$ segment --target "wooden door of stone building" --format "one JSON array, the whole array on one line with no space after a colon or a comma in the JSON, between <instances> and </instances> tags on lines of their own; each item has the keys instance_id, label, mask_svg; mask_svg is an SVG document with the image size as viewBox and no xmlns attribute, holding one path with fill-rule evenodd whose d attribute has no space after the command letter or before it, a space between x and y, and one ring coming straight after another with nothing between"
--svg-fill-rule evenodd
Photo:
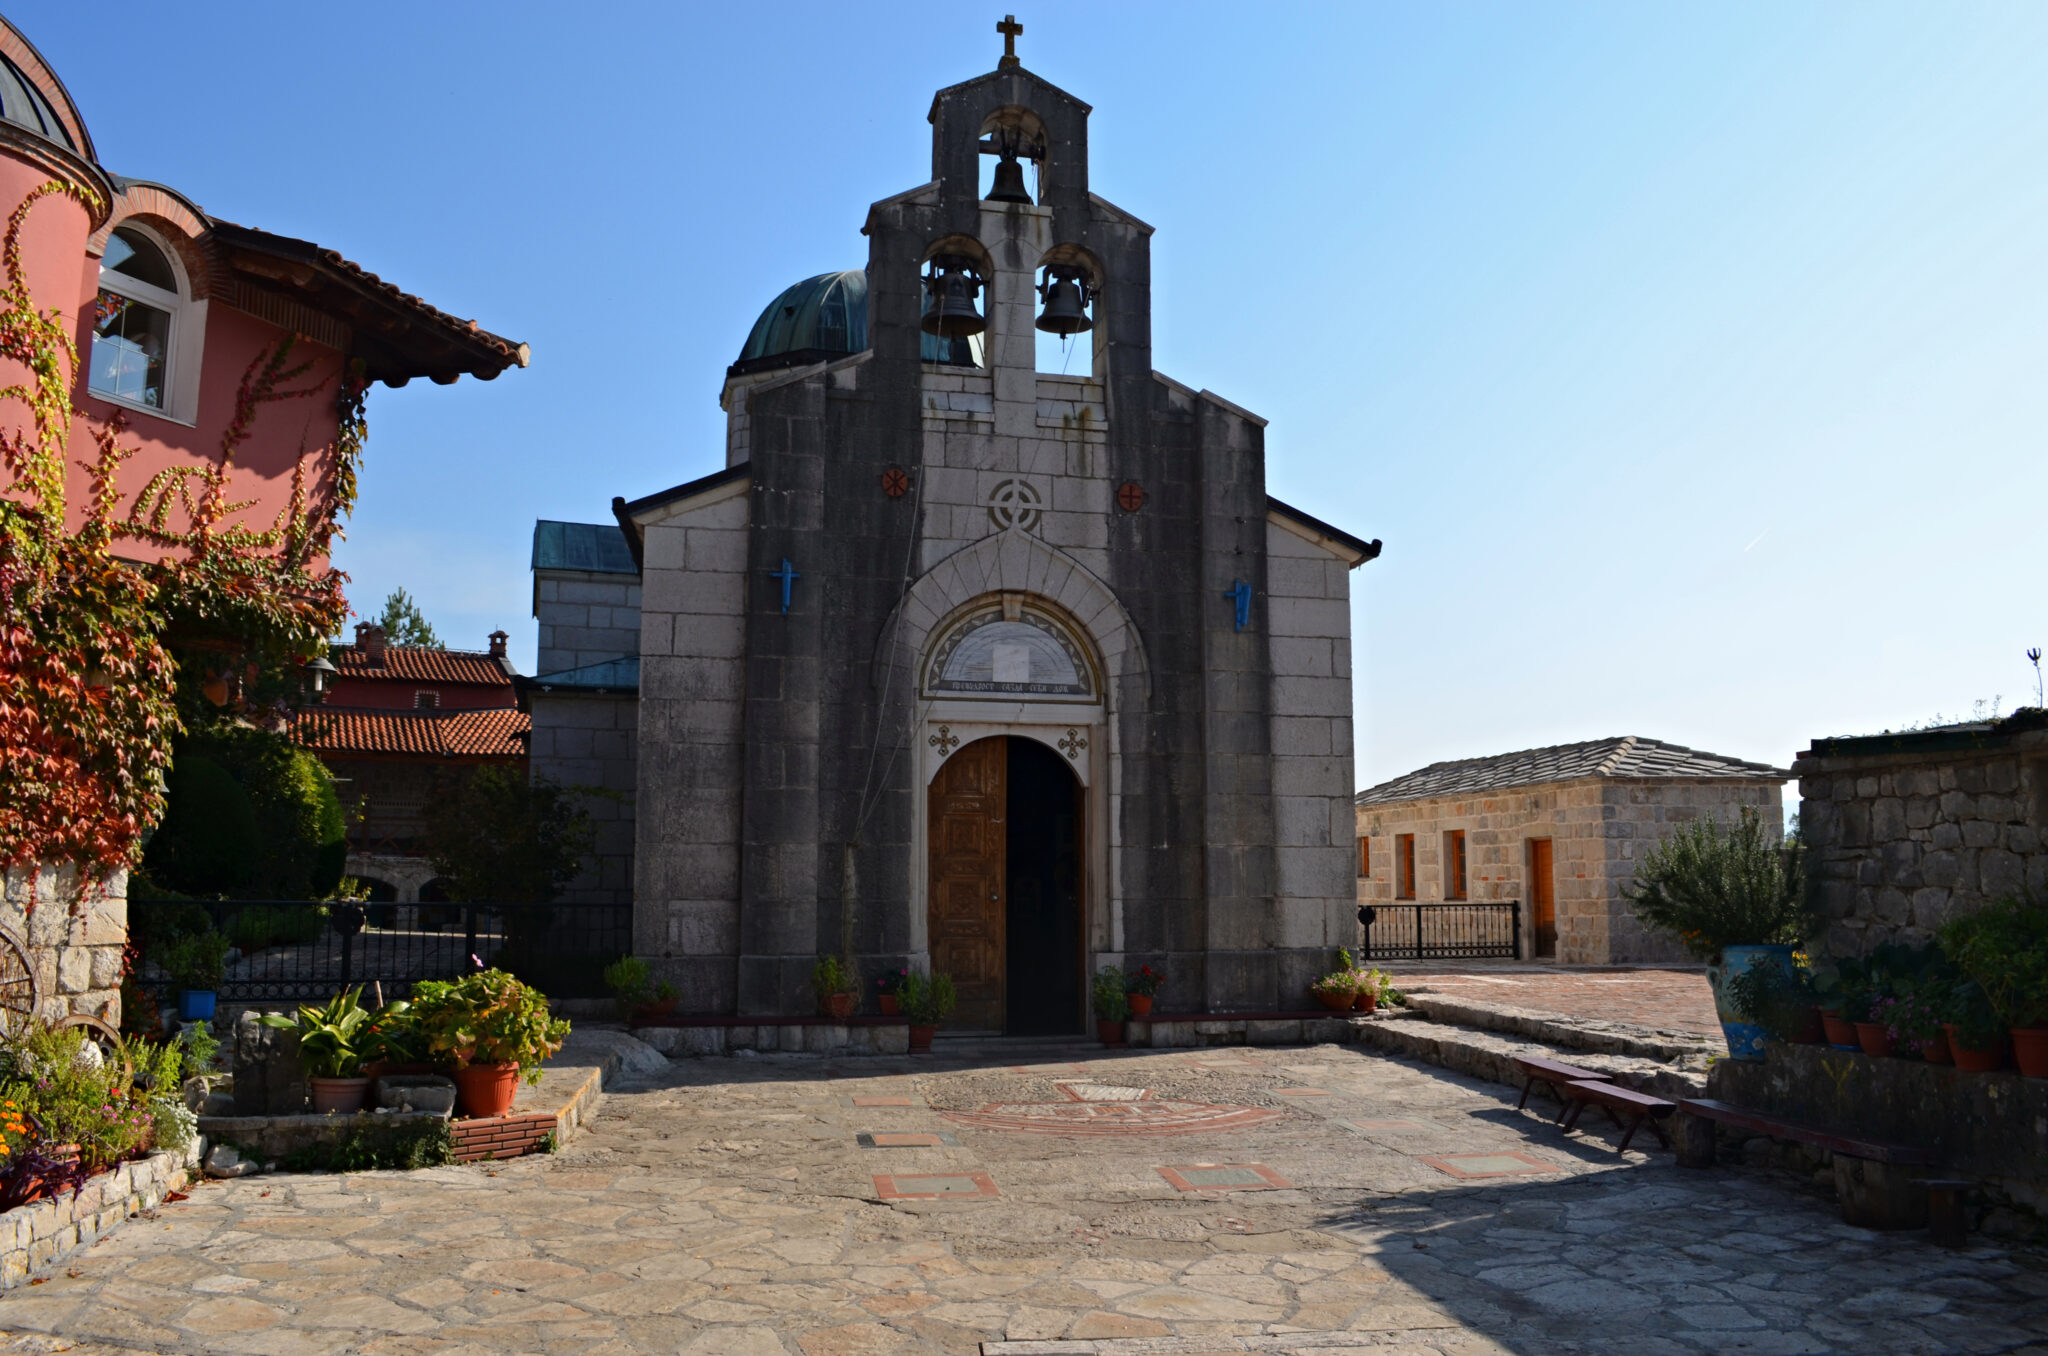
<instances>
[{"instance_id":1,"label":"wooden door of stone building","mask_svg":"<svg viewBox=\"0 0 2048 1356\"><path fill-rule=\"evenodd\" d=\"M1004 906L1007 766L1007 740L996 737L979 740L956 751L937 772L929 791L928 947L933 971L951 974L959 994L951 1026L972 1030L999 1030L1004 1028L1006 937Z\"/></svg>"},{"instance_id":2,"label":"wooden door of stone building","mask_svg":"<svg viewBox=\"0 0 2048 1356\"><path fill-rule=\"evenodd\" d=\"M1531 955L1540 958L1554 957L1556 953L1556 932L1553 884L1553 841L1547 837L1529 840L1529 869L1532 940Z\"/></svg>"}]
</instances>

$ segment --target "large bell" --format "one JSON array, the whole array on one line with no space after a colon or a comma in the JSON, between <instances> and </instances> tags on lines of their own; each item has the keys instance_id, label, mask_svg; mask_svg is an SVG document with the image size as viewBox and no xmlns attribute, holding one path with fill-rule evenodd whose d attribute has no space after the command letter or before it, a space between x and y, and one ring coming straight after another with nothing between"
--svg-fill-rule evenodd
<instances>
[{"instance_id":1,"label":"large bell","mask_svg":"<svg viewBox=\"0 0 2048 1356\"><path fill-rule=\"evenodd\" d=\"M975 304L981 283L964 260L936 258L932 262L932 271L924 277L926 298L920 326L925 333L948 339L968 337L983 332L986 323Z\"/></svg>"},{"instance_id":2,"label":"large bell","mask_svg":"<svg viewBox=\"0 0 2048 1356\"><path fill-rule=\"evenodd\" d=\"M998 162L995 168L991 188L984 200L991 201L1031 204L1033 200L1025 185L1024 171L1021 162L1012 156L1004 155Z\"/></svg>"},{"instance_id":3,"label":"large bell","mask_svg":"<svg viewBox=\"0 0 2048 1356\"><path fill-rule=\"evenodd\" d=\"M1052 271L1040 290L1043 296L1043 309L1036 322L1036 328L1065 338L1092 329L1093 323L1086 310L1087 295L1076 272L1061 269Z\"/></svg>"}]
</instances>

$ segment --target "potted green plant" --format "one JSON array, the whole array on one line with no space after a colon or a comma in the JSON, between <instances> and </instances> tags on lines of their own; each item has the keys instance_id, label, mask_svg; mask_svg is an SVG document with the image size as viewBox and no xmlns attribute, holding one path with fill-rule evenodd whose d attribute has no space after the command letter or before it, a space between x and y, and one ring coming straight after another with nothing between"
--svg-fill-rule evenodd
<instances>
[{"instance_id":1,"label":"potted green plant","mask_svg":"<svg viewBox=\"0 0 2048 1356\"><path fill-rule=\"evenodd\" d=\"M293 1017L271 1012L258 1019L265 1026L297 1032L300 1060L308 1075L314 1114L350 1114L364 1110L371 1080L362 1070L375 1040L372 1011L361 1007L359 986L337 995L322 1006L302 1005Z\"/></svg>"},{"instance_id":2,"label":"potted green plant","mask_svg":"<svg viewBox=\"0 0 2048 1356\"><path fill-rule=\"evenodd\" d=\"M819 1004L820 1013L838 1021L845 1021L852 1015L858 1000L859 981L856 970L850 962L836 955L820 955L812 970L812 990Z\"/></svg>"},{"instance_id":3,"label":"potted green plant","mask_svg":"<svg viewBox=\"0 0 2048 1356\"><path fill-rule=\"evenodd\" d=\"M1940 935L1942 948L1962 972L1977 985L1996 1017L2009 1028L2015 1062L2025 1077L2048 1078L2048 907L2008 896L1946 923Z\"/></svg>"},{"instance_id":4,"label":"potted green plant","mask_svg":"<svg viewBox=\"0 0 2048 1356\"><path fill-rule=\"evenodd\" d=\"M1355 1007L1359 990L1359 978L1356 972L1347 966L1324 975L1310 985L1311 993L1323 1007L1333 1010L1349 1010Z\"/></svg>"},{"instance_id":5,"label":"potted green plant","mask_svg":"<svg viewBox=\"0 0 2048 1356\"><path fill-rule=\"evenodd\" d=\"M901 968L892 974L885 974L877 979L877 999L879 1012L884 1016L897 1016L901 1014L899 996L902 985L911 973L907 968Z\"/></svg>"},{"instance_id":6,"label":"potted green plant","mask_svg":"<svg viewBox=\"0 0 2048 1356\"><path fill-rule=\"evenodd\" d=\"M1634 881L1622 889L1639 921L1674 938L1691 954L1704 961L1732 1058L1760 1060L1767 1031L1734 1003L1728 980L1762 964L1790 972L1794 945L1818 929L1804 880L1803 853L1796 839L1781 844L1754 809L1745 807L1737 824L1725 827L1704 817L1683 825L1641 855Z\"/></svg>"},{"instance_id":7,"label":"potted green plant","mask_svg":"<svg viewBox=\"0 0 2048 1356\"><path fill-rule=\"evenodd\" d=\"M229 942L219 931L208 930L178 936L165 947L160 963L180 991L179 1010L180 1019L210 1021L215 1013L217 991L223 975Z\"/></svg>"},{"instance_id":8,"label":"potted green plant","mask_svg":"<svg viewBox=\"0 0 2048 1356\"><path fill-rule=\"evenodd\" d=\"M570 1030L569 1022L551 1017L545 996L508 973L493 969L477 971L453 981L421 981L413 989L412 1016L428 1053L453 1064L460 1108L471 1117L501 1116L510 1108L521 1073L529 1084L539 1082L541 1061L560 1049Z\"/></svg>"},{"instance_id":9,"label":"potted green plant","mask_svg":"<svg viewBox=\"0 0 2048 1356\"><path fill-rule=\"evenodd\" d=\"M1140 970L1125 977L1126 997L1130 1016L1144 1018L1150 1015L1155 997L1165 978L1164 972L1142 964Z\"/></svg>"},{"instance_id":10,"label":"potted green plant","mask_svg":"<svg viewBox=\"0 0 2048 1356\"><path fill-rule=\"evenodd\" d=\"M1109 965L1100 968L1093 981L1092 996L1099 1040L1106 1046L1122 1046L1125 1042L1124 1024L1130 1012L1127 978L1119 966Z\"/></svg>"},{"instance_id":11,"label":"potted green plant","mask_svg":"<svg viewBox=\"0 0 2048 1356\"><path fill-rule=\"evenodd\" d=\"M937 1027L950 1016L957 1002L956 988L950 974L935 971L930 977L911 971L903 976L896 992L900 1007L909 1024L909 1050L914 1053L929 1052Z\"/></svg>"},{"instance_id":12,"label":"potted green plant","mask_svg":"<svg viewBox=\"0 0 2048 1356\"><path fill-rule=\"evenodd\" d=\"M605 967L602 973L603 981L612 992L621 1017L630 1022L642 1022L668 1016L674 1012L680 996L672 985L665 981L654 983L647 963L643 958L628 955Z\"/></svg>"}]
</instances>

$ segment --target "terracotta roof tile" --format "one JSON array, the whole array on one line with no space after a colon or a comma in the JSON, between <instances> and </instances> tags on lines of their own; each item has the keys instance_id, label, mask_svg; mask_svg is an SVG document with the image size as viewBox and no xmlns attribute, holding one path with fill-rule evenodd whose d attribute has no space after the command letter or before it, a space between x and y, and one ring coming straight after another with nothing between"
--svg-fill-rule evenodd
<instances>
[{"instance_id":1,"label":"terracotta roof tile","mask_svg":"<svg viewBox=\"0 0 2048 1356\"><path fill-rule=\"evenodd\" d=\"M294 738L303 746L325 754L402 754L426 757L515 757L525 754L532 721L526 713L509 709L438 711L319 707L300 712L294 726Z\"/></svg>"},{"instance_id":2,"label":"terracotta roof tile","mask_svg":"<svg viewBox=\"0 0 2048 1356\"><path fill-rule=\"evenodd\" d=\"M507 687L512 686L512 677L506 666L488 653L405 646L385 646L382 665L373 665L356 645L338 645L330 648L331 660L342 677L360 680L424 681Z\"/></svg>"},{"instance_id":3,"label":"terracotta roof tile","mask_svg":"<svg viewBox=\"0 0 2048 1356\"><path fill-rule=\"evenodd\" d=\"M1357 793L1356 803L1366 805L1590 778L1737 778L1747 780L1788 780L1792 774L1782 769L1638 737L1619 737L1434 764Z\"/></svg>"}]
</instances>

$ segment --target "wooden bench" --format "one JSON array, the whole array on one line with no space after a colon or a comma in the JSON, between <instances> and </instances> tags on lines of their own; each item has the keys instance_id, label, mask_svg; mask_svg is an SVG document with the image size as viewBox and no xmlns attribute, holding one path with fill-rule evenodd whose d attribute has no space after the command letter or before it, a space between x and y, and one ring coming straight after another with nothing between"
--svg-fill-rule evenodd
<instances>
[{"instance_id":1,"label":"wooden bench","mask_svg":"<svg viewBox=\"0 0 2048 1356\"><path fill-rule=\"evenodd\" d=\"M1616 1127L1625 1130L1617 1152L1625 1152L1635 1133L1647 1123L1662 1146L1672 1147L1661 1123L1677 1109L1673 1102L1604 1081L1580 1080L1563 1084L1561 1091L1573 1104L1562 1126L1567 1133L1574 1130L1587 1105L1599 1105Z\"/></svg>"},{"instance_id":2,"label":"wooden bench","mask_svg":"<svg viewBox=\"0 0 2048 1356\"><path fill-rule=\"evenodd\" d=\"M1936 1163L1934 1151L1825 1129L1710 1099L1681 1099L1675 1123L1678 1163L1686 1167L1712 1167L1715 1161L1715 1124L1825 1149L1836 1156L1836 1187L1844 1221L1855 1226L1883 1229L1917 1228L1928 1224L1931 1184L1910 1174L1909 1169L1924 1169ZM1938 1188L1956 1203L1948 1208L1961 1215L1960 1190L1969 1184L1943 1183Z\"/></svg>"},{"instance_id":3,"label":"wooden bench","mask_svg":"<svg viewBox=\"0 0 2048 1356\"><path fill-rule=\"evenodd\" d=\"M1534 1056L1516 1056L1512 1062L1526 1076L1517 1110L1525 1110L1531 1088L1539 1082L1547 1084L1560 1099L1558 1121L1562 1121L1573 1107L1561 1090L1565 1085L1574 1082L1608 1082L1608 1075L1561 1062Z\"/></svg>"}]
</instances>

